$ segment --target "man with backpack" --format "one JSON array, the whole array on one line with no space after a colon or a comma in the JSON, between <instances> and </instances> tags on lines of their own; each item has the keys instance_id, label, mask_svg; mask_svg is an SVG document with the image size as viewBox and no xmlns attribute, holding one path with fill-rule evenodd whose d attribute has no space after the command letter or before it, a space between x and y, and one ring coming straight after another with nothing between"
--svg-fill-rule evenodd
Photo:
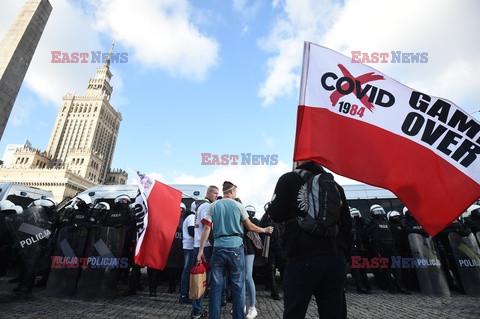
<instances>
[{"instance_id":1,"label":"man with backpack","mask_svg":"<svg viewBox=\"0 0 480 319\"><path fill-rule=\"evenodd\" d=\"M316 163L311 161L300 163L294 171L285 174L278 179L272 201L267 210L273 221L284 224L283 245L287 259L287 266L285 272L283 284L284 294L284 311L283 318L304 318L313 294L316 300L320 318L346 318L346 304L344 298L344 280L346 268L346 258L349 254L352 242L352 224L348 204L342 187L333 181L333 176Z\"/></svg>"}]
</instances>

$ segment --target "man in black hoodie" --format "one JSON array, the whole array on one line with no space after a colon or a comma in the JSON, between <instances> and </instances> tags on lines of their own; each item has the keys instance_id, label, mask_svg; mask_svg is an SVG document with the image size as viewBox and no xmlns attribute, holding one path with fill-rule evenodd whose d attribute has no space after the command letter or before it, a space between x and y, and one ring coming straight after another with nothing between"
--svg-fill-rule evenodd
<instances>
[{"instance_id":1,"label":"man in black hoodie","mask_svg":"<svg viewBox=\"0 0 480 319\"><path fill-rule=\"evenodd\" d=\"M346 309L344 297L344 281L346 266L346 258L349 254L352 243L352 224L349 209L343 189L340 185L336 184L342 200L341 212L338 223L339 227L338 234L334 236L320 236L311 234L300 228L296 217L305 216L305 212L301 210L299 206L301 198L299 191L306 181L301 175L294 171L285 174L278 180L273 198L268 208L267 212L275 222L284 223L283 246L287 259L287 266L285 272L283 284L284 292L284 311L283 318L304 318L312 295L314 295L316 300L320 318L341 318L346 316ZM326 173L323 167L311 161L301 162L297 168L305 170L315 174Z\"/></svg>"}]
</instances>

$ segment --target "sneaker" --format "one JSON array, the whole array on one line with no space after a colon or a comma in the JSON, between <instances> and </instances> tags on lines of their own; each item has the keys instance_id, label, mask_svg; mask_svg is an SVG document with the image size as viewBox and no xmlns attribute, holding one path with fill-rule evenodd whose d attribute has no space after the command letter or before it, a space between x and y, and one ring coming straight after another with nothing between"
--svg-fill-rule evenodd
<instances>
[{"instance_id":1,"label":"sneaker","mask_svg":"<svg viewBox=\"0 0 480 319\"><path fill-rule=\"evenodd\" d=\"M258 313L255 307L250 307L246 316L246 319L252 319L257 317L258 315Z\"/></svg>"},{"instance_id":2,"label":"sneaker","mask_svg":"<svg viewBox=\"0 0 480 319\"><path fill-rule=\"evenodd\" d=\"M208 318L208 316L207 312L205 312L200 315L193 315L192 313L191 318L192 319L203 319Z\"/></svg>"}]
</instances>

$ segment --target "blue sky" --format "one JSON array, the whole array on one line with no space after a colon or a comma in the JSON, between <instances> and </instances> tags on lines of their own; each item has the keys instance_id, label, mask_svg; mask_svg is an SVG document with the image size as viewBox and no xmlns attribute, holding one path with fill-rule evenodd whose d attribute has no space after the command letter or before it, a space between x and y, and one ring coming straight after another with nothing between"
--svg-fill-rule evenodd
<instances>
[{"instance_id":1,"label":"blue sky","mask_svg":"<svg viewBox=\"0 0 480 319\"><path fill-rule=\"evenodd\" d=\"M270 199L278 176L291 169L292 162L299 84L304 40L329 47L350 57L353 50L365 52L428 52L428 62L423 64L372 63L371 66L411 87L429 94L449 99L471 114L480 108L480 43L477 38L480 31L480 2L473 0L451 1L387 1L375 0L353 1L301 0L272 1L228 0L142 0L134 1L112 0L50 0L53 10L24 81L0 144L0 155L7 145L21 143L27 139L37 148L45 150L63 95L67 92L84 93L88 80L102 64L88 63L51 63L51 51L74 52L108 51L113 39L115 43L114 51L128 54L128 63L112 63L113 87L112 105L122 113L123 118L111 168L134 169L139 170L166 183L195 183L220 185L226 179L239 185L239 196L247 204L254 204L258 210ZM238 155L242 153L278 156L278 165L237 165L215 166L201 165L202 153ZM25 1L2 0L0 4L0 38L4 35ZM356 182L337 176L342 185Z\"/></svg>"}]
</instances>

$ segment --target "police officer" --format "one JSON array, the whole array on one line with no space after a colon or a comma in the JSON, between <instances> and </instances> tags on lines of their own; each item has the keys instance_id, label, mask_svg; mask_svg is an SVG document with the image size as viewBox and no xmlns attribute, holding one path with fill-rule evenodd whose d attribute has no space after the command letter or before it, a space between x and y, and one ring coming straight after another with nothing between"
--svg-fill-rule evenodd
<instances>
[{"instance_id":1,"label":"police officer","mask_svg":"<svg viewBox=\"0 0 480 319\"><path fill-rule=\"evenodd\" d=\"M472 232L460 219L456 219L448 226L437 234L434 238L436 241L442 265L450 290L465 292L461 280L460 275L450 243L448 236L451 233L456 233L463 237L463 236L467 236ZM450 274L453 273L453 276Z\"/></svg>"},{"instance_id":2,"label":"police officer","mask_svg":"<svg viewBox=\"0 0 480 319\"><path fill-rule=\"evenodd\" d=\"M352 219L352 223L353 243L351 252L351 256L358 256L362 258L367 258L368 255L364 246L364 239L365 221L362 216L359 210L355 208L350 208L350 212ZM369 283L366 269L361 267L360 268L352 267L350 271L352 276L355 281L356 286L359 293L368 294L372 294L372 289L370 283Z\"/></svg>"},{"instance_id":3,"label":"police officer","mask_svg":"<svg viewBox=\"0 0 480 319\"><path fill-rule=\"evenodd\" d=\"M470 216L466 217L464 221L466 225L470 228L473 233L475 234L480 231L480 205L472 205L468 208L467 212Z\"/></svg>"},{"instance_id":4,"label":"police officer","mask_svg":"<svg viewBox=\"0 0 480 319\"><path fill-rule=\"evenodd\" d=\"M2 200L0 203L0 276L4 276L7 272L13 247L13 240L7 228L5 221L5 217L14 214L21 213L22 208L9 200Z\"/></svg>"},{"instance_id":5,"label":"police officer","mask_svg":"<svg viewBox=\"0 0 480 319\"><path fill-rule=\"evenodd\" d=\"M110 210L110 205L106 202L99 202L91 209L90 214L90 220L91 226L96 227L100 226L100 225L104 224L104 221L107 215Z\"/></svg>"},{"instance_id":6,"label":"police officer","mask_svg":"<svg viewBox=\"0 0 480 319\"><path fill-rule=\"evenodd\" d=\"M392 256L400 256L395 246L393 236L388 223L385 217L385 212L382 206L375 204L370 207L371 217L367 223L365 230L365 234L368 242L371 255L372 256L384 258L388 258L388 267L386 268L374 269L374 273L380 284L388 289L390 293L394 293L397 291L406 294L411 294L404 286L400 268L391 268L391 260ZM392 275L396 276L397 290L393 280Z\"/></svg>"},{"instance_id":7,"label":"police officer","mask_svg":"<svg viewBox=\"0 0 480 319\"><path fill-rule=\"evenodd\" d=\"M90 214L91 206L92 200L91 202L91 197L85 194L83 194L74 198L71 204L65 208L66 210L66 218L63 222L64 225L69 226L69 229L75 229L79 227L88 227L90 224Z\"/></svg>"},{"instance_id":8,"label":"police officer","mask_svg":"<svg viewBox=\"0 0 480 319\"><path fill-rule=\"evenodd\" d=\"M429 237L428 233L426 233L424 229L418 223L410 212L407 207L404 207L403 210L404 217L402 220L402 226L407 234L414 233L420 234L424 237Z\"/></svg>"},{"instance_id":9,"label":"police officer","mask_svg":"<svg viewBox=\"0 0 480 319\"><path fill-rule=\"evenodd\" d=\"M121 276L125 282L128 280L129 270L133 265L133 261L135 245L135 222L133 210L130 208L131 200L129 196L125 194L120 194L114 200L114 204L112 208L106 212L102 225L106 227L113 227L119 229L125 229L126 231L123 247L122 257L127 257L129 261L129 268L122 269ZM133 295L135 289L131 286L139 284L131 281L129 289Z\"/></svg>"},{"instance_id":10,"label":"police officer","mask_svg":"<svg viewBox=\"0 0 480 319\"><path fill-rule=\"evenodd\" d=\"M33 269L29 269L23 261L20 268L18 285L13 291L18 295L25 295L30 293L35 282L36 275L42 275L42 279L40 281L40 285L44 285L48 279L49 265L41 262L42 261L49 261L55 244L53 239L57 229L60 225L60 220L58 215L56 202L51 198L47 198L36 200L29 205L29 207L37 206L42 207L46 214L49 222L48 229L51 235L47 238L44 238L39 241L40 250L37 250L35 256L28 256L33 259L33 265L37 266L38 265L47 266L47 267L39 270Z\"/></svg>"},{"instance_id":11,"label":"police officer","mask_svg":"<svg viewBox=\"0 0 480 319\"><path fill-rule=\"evenodd\" d=\"M272 300L280 300L280 295L278 287L276 283L276 269L278 268L280 275L281 282L283 281L283 277L286 264L286 258L282 248L282 237L284 226L278 223L275 223L268 214L264 214L260 221L260 227L264 227L272 226L274 229L270 237L270 242L268 254L268 258L265 265L266 270L267 282L266 287L270 290ZM263 237L265 243L267 236L262 234L259 236ZM268 208L268 205L265 206L265 212Z\"/></svg>"}]
</instances>

